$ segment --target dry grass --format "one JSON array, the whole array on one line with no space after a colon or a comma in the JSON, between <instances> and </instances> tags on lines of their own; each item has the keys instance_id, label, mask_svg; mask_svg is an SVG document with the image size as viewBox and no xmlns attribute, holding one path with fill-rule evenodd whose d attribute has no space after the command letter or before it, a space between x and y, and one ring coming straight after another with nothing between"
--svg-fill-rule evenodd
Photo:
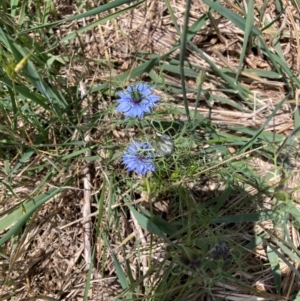
<instances>
[{"instance_id":1,"label":"dry grass","mask_svg":"<svg viewBox=\"0 0 300 301\"><path fill-rule=\"evenodd\" d=\"M6 252L10 254L9 265L1 267L2 273L1 280L5 279L8 270L13 285L4 285L1 289L1 300L10 300L12 294L15 300L82 300L87 279L87 273L83 258L83 234L81 209L83 200L82 171L83 166L72 166L69 174L78 174L77 182L58 197L45 204L32 218L24 233L20 237L16 245L11 242L6 244ZM60 51L70 56L70 64L61 72L71 84L78 83L78 78L84 77L88 83L101 83L109 80L111 75L130 70L139 64L137 57L147 57L148 53L165 53L175 44L179 36L163 0L147 2L116 19L99 26L75 39L67 46L61 47ZM111 249L106 248L101 236L91 243L96 249L96 254L88 300L113 300L123 290L116 276L112 255L115 254L123 263L124 251L131 264L132 271L136 271L137 258L136 242L139 241L144 250L148 250L150 242L150 235L139 227L133 216L126 218L120 214L119 219L119 229L114 226L113 221L103 220L100 225L93 224L95 232L101 233L103 227L112 226L107 239L111 244ZM245 103L239 103L244 109L244 113L225 103L214 103L211 109L203 98L198 110L216 126L241 125L256 129L260 128L277 104L287 93L286 83L279 81L270 81L244 73L240 80L243 85L258 93L259 98L254 100L256 108L251 108ZM219 30L218 34L209 20L206 27L194 37L193 42L206 53L215 64L221 68L230 68L234 73L238 66L244 33L215 12L212 16ZM272 44L277 32L281 32L280 42L287 62L295 73L299 69L298 24L292 16L297 13L288 1L283 1L287 12L285 18L277 20L265 33L265 40L272 50ZM258 290L268 299L275 298L271 269L246 273L236 264L236 277L249 283L253 288L253 297ZM267 131L288 135L294 127L293 114L295 103L291 102L284 105L269 124ZM110 193L103 183L110 177L105 174L101 161L95 168L92 181L93 196L104 190L104 210L108 211ZM39 179L32 178L29 185L19 185L17 176L15 186L22 187L14 195L7 193L11 198L1 203L1 210L6 210L18 204L32 190ZM212 290L212 294L222 300L224 291L231 292L233 297L227 300L252 300L248 292L242 291L237 287L219 282ZM107 121L108 126L99 125L93 137L94 141L101 141L104 133L111 133L121 145L130 138L120 129L111 127ZM260 53L248 52L244 64L244 69L251 68L265 70L272 69L269 64ZM284 273L282 294L289 295L300 288L292 272L285 264L282 268ZM244 259L249 265L258 266L263 262L268 262L265 250L262 244ZM59 26L57 34L60 38L88 23L95 21L97 17ZM56 0L57 16L62 19L74 13L77 8L75 2L70 6L68 1ZM206 179L202 178L196 185L201 185L201 190L217 195L222 194L222 187L215 189L215 178ZM203 88L219 96L227 96L219 90L220 82L208 74L203 84ZM182 27L186 1L170 1L179 26ZM193 1L190 18L191 24L204 14L208 8L200 1ZM274 165L261 158L254 158L252 162L264 177L269 171L274 173ZM172 209L167 204L171 201L167 197L154 208L161 214L166 214L172 221ZM158 247L152 262L159 262L164 256L165 247L159 239L154 242ZM186 61L196 65L207 66L205 61L193 53L188 51ZM119 200L127 196L134 202L148 202L147 193L143 192L134 200L128 191L119 196ZM274 20L276 16L275 4L269 2L265 19ZM179 77L165 72L166 84L180 84ZM145 251L142 257L142 264L145 274L150 267L148 260L149 254ZM299 175L296 171L287 186L291 188L298 185ZM291 227L290 232L295 246L299 247L299 234ZM239 13L239 8L229 1L222 1L223 5ZM195 78L186 78L187 87L196 88L197 84ZM94 203L92 209L92 218L94 222L99 210L98 204ZM255 226L270 230L271 237L274 230L269 224L262 223ZM229 205L238 209L240 198L231 199ZM59 176L51 181L49 185L59 186L62 180ZM196 94L190 93L188 97L192 106ZM179 108L181 95L177 95L174 103ZM248 229L242 229L236 236L246 235ZM254 17L256 25L260 27L258 15ZM107 106L101 97L101 110ZM264 196L262 201L266 204L271 200ZM178 59L178 51L172 54L174 59ZM104 64L98 64L97 60L105 60ZM39 164L39 158L35 158L35 164ZM99 98L95 98L93 102L99 102ZM242 239L250 240L248 236ZM78 57L84 58L81 62Z\"/></svg>"}]
</instances>

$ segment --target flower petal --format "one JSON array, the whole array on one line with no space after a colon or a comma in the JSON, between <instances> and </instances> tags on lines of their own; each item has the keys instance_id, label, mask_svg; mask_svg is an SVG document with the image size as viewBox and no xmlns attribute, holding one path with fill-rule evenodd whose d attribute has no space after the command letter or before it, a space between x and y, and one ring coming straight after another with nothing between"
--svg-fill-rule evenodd
<instances>
[{"instance_id":1,"label":"flower petal","mask_svg":"<svg viewBox=\"0 0 300 301\"><path fill-rule=\"evenodd\" d=\"M117 107L116 110L119 112L127 112L132 109L132 105L131 104L127 102L122 102L124 103L120 103Z\"/></svg>"},{"instance_id":2,"label":"flower petal","mask_svg":"<svg viewBox=\"0 0 300 301\"><path fill-rule=\"evenodd\" d=\"M119 104L116 109L119 113L124 113L126 118L131 117L143 118L145 113L151 113L151 109L157 106L156 102L160 100L160 96L151 94L154 87L149 87L147 83L139 83L132 86L128 86L125 91L121 92L117 92L118 96L120 97L117 101ZM139 97L135 94L138 93Z\"/></svg>"},{"instance_id":3,"label":"flower petal","mask_svg":"<svg viewBox=\"0 0 300 301\"><path fill-rule=\"evenodd\" d=\"M123 155L122 160L122 162L125 166L126 171L131 171L135 170L138 175L144 175L149 171L154 171L155 167L154 163L152 159L154 155L152 151L152 147L149 143L145 142L141 143L142 142L133 141L127 148Z\"/></svg>"}]
</instances>

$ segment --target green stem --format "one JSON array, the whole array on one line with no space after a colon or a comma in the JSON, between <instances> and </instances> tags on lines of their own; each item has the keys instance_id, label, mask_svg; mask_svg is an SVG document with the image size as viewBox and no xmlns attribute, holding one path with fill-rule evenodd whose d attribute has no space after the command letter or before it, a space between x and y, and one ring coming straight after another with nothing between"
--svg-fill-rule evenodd
<instances>
[{"instance_id":1,"label":"green stem","mask_svg":"<svg viewBox=\"0 0 300 301\"><path fill-rule=\"evenodd\" d=\"M186 3L186 7L184 20L183 29L181 40L180 53L180 73L182 89L184 103L186 114L189 122L190 120L190 116L189 109L187 101L186 92L185 82L184 65L185 55L186 49L186 45L188 29L188 25L189 15L191 4L191 0L187 0Z\"/></svg>"}]
</instances>

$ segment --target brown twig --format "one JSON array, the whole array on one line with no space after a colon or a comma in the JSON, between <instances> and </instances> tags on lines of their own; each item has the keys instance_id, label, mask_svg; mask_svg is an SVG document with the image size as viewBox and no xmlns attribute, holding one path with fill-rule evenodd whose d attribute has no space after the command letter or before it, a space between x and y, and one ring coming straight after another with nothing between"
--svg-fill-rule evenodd
<instances>
[{"instance_id":1,"label":"brown twig","mask_svg":"<svg viewBox=\"0 0 300 301\"><path fill-rule=\"evenodd\" d=\"M91 240L90 242L91 234L91 176L89 162L87 161L83 172L84 174L83 180L84 186L84 197L82 210L83 216L83 223L84 245L84 259L88 267L91 262ZM80 81L80 89L82 101L82 108L85 109L85 113L83 117L83 122L88 123L90 115L89 103L88 98L83 98L87 95L86 84L82 81ZM86 144L88 144L90 140L89 132L86 132L84 139ZM91 150L88 149L85 154L85 157L91 157Z\"/></svg>"}]
</instances>

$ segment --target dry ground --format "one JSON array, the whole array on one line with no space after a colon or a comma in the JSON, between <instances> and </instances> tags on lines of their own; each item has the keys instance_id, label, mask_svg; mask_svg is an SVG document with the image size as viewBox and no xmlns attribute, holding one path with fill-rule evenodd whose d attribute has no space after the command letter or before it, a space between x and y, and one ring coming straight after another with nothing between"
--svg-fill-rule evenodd
<instances>
[{"instance_id":1,"label":"dry ground","mask_svg":"<svg viewBox=\"0 0 300 301\"><path fill-rule=\"evenodd\" d=\"M12 300L10 296L14 296L15 300L82 300L87 276L83 260L82 215L81 211L83 195L81 180L72 188L46 204L33 217L15 250L11 253L13 247L9 242L6 246L7 253L11 255L10 278L14 280L14 285L2 287L1 300ZM86 59L81 61L71 59L69 67L61 71L70 83L78 85L78 78L84 75L88 83L101 83L108 80L111 75L129 70L137 65L136 55L138 51L161 53L167 52L179 37L164 2L159 0L146 2L133 11L83 34L69 45L61 47L61 52L68 52L70 57L81 55ZM259 128L277 104L286 94L285 84L279 81L262 81L245 75L243 82L261 97L257 106L261 109L251 111L243 104L246 114L220 103L215 103L211 110L203 99L199 107L199 112L210 117L213 123L219 125L247 125L252 128ZM236 71L242 46L243 32L215 12L213 16L220 31L221 39L208 21L206 28L197 34L193 41L201 49L220 67L228 67ZM99 241L92 241L92 245L96 247L95 266L92 272L92 280L88 300L112 300L122 290L116 276L110 250L104 249L104 244L99 237ZM288 1L283 1L288 12L285 19L280 19L274 23L272 27L265 31L265 40L271 45L274 36L279 29L284 29L280 42L286 59L290 67L296 74L299 69L298 37L293 26L300 26L291 16L294 9ZM293 128L293 105L285 104L270 124L268 130L288 135ZM266 70L271 69L270 65L258 54L248 52L244 67ZM58 17L63 18L73 14L77 8L76 3L63 0L56 0ZM146 234L138 227L133 219L123 220L121 237L127 237L133 234L142 236ZM57 35L62 37L96 19L88 19L63 25L57 28ZM172 0L171 4L179 24L182 27L186 1ZM208 9L201 1L193 1L191 12L191 24ZM94 194L101 192L103 175L100 166L96 166L96 172L93 179ZM203 83L204 88L224 96L218 89L218 81L210 78ZM207 65L202 59L188 50L187 60L196 65ZM253 160L262 175L272 166L258 158ZM112 231L110 238L113 250L118 254L118 247L122 242L117 234ZM266 18L275 19L276 14L274 1L269 1ZM283 291L296 290L290 284L293 277L288 269ZM25 185L23 191L15 191L19 199L26 196L33 187ZM252 285L262 291L270 292L266 284L258 281ZM166 82L180 84L179 78L165 73ZM239 9L229 1L223 1L223 5L239 13ZM135 254L134 243L126 246L128 254ZM196 87L195 79L187 78L187 87ZM105 278L98 268L105 259ZM289 184L291 188L298 179L297 173ZM106 63L99 65L94 59L106 59ZM293 233L293 238L298 247L298 233ZM192 106L195 95L188 94ZM111 69L108 62L114 62L115 69ZM94 140L100 139L100 128ZM266 254L261 249L261 256L266 259ZM59 178L56 184L54 179L51 184L59 186ZM114 136L123 135L115 131ZM178 58L178 51L172 55ZM163 256L164 246L160 250ZM209 182L207 189L212 189ZM45 296L36 299L37 295ZM94 205L94 213L98 208ZM263 4L256 1L258 6ZM133 257L132 264L136 264Z\"/></svg>"}]
</instances>

